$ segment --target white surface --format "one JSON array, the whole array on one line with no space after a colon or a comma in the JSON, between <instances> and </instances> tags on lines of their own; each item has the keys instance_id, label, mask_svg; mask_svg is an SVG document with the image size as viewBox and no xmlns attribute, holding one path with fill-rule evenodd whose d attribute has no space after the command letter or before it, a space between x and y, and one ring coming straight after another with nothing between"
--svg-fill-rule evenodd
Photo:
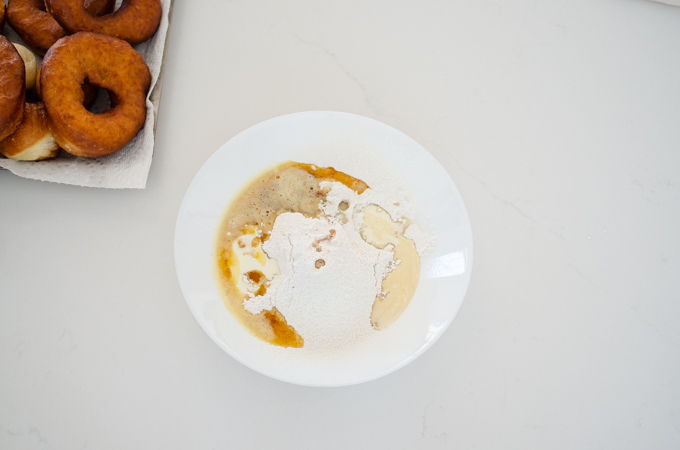
<instances>
[{"instance_id":1,"label":"white surface","mask_svg":"<svg viewBox=\"0 0 680 450\"><path fill-rule=\"evenodd\" d=\"M658 1L658 2L674 6L680 6L680 0L652 0L654 1Z\"/></svg>"},{"instance_id":2,"label":"white surface","mask_svg":"<svg viewBox=\"0 0 680 450\"><path fill-rule=\"evenodd\" d=\"M187 191L178 214L174 244L178 279L189 308L206 333L227 353L254 370L277 379L307 386L344 386L368 381L388 374L412 361L435 343L450 325L461 305L469 283L473 261L472 237L466 209L452 180L438 162L424 149L406 135L382 123L358 115L335 112L305 112L277 117L251 127L228 141L199 170ZM435 246L421 261L424 268L413 299L396 323L350 351L311 356L296 349L281 348L262 342L248 333L225 307L211 276L212 248L220 218L235 194L259 172L287 160L298 161L323 167L331 167L361 179L377 192L391 198L401 193L411 204L409 217L435 240ZM462 270L449 270L448 259L461 254Z\"/></svg>"},{"instance_id":3,"label":"white surface","mask_svg":"<svg viewBox=\"0 0 680 450\"><path fill-rule=\"evenodd\" d=\"M258 448L461 449L677 449L680 445L680 83L680 8L639 0L373 2L196 1L175 3L154 158L146 191L106 191L24 180L4 171L0 178L0 449ZM331 389L298 387L267 378L234 361L208 338L189 312L176 280L172 246L175 220L184 193L197 170L220 145L247 127L278 115L305 110L340 110L372 117L403 131L433 153L455 181L470 214L475 244L474 274L463 306L444 336L416 361L386 377L356 386Z\"/></svg>"}]
</instances>

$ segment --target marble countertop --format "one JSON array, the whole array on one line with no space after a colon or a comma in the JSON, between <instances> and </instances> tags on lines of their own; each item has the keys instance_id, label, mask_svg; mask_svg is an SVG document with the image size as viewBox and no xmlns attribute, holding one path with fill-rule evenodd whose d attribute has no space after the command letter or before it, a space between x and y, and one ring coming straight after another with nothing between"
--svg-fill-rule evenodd
<instances>
[{"instance_id":1,"label":"marble countertop","mask_svg":"<svg viewBox=\"0 0 680 450\"><path fill-rule=\"evenodd\" d=\"M0 449L215 449L219 448L432 449L609 449L680 448L680 81L680 8L644 0L498 1L217 1L201 0L174 4L153 165L146 190L102 190L27 180L1 170L0 178ZM178 286L173 257L174 224L184 193L199 168L220 145L251 125L282 114L311 110L345 111L375 118L409 135L431 152L455 181L470 214L475 246L474 268L468 295L452 325L435 345L411 364L379 380L343 388L306 388L269 379L241 365L213 344L191 315Z\"/></svg>"}]
</instances>

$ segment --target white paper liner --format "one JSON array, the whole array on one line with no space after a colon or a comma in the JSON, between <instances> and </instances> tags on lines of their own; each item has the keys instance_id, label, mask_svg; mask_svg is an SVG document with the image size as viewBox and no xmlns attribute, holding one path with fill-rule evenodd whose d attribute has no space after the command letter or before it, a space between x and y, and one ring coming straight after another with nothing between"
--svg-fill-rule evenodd
<instances>
[{"instance_id":1,"label":"white paper liner","mask_svg":"<svg viewBox=\"0 0 680 450\"><path fill-rule=\"evenodd\" d=\"M157 31L149 40L135 47L149 67L152 82L146 102L147 106L147 113L144 127L134 139L122 149L112 154L96 158L85 158L73 156L61 150L59 156L54 159L36 162L17 161L3 158L0 154L0 166L21 177L32 179L89 187L112 188L130 188L141 189L145 188L154 148L154 130L155 126L154 105L151 99L161 72L165 44L169 23L171 0L161 0L163 14ZM3 33L10 41L24 44L6 23ZM107 95L102 95L101 91L93 110L106 109L108 102Z\"/></svg>"}]
</instances>

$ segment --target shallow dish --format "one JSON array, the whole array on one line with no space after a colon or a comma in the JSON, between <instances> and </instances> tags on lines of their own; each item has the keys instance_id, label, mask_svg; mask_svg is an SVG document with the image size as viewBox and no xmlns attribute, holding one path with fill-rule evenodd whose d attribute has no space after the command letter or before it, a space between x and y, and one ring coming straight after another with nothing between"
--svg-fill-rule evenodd
<instances>
[{"instance_id":1,"label":"shallow dish","mask_svg":"<svg viewBox=\"0 0 680 450\"><path fill-rule=\"evenodd\" d=\"M388 374L411 362L433 344L444 332L460 308L469 283L472 265L472 236L467 212L454 183L440 164L424 148L404 134L382 123L362 116L337 112L304 112L273 118L245 130L220 147L201 168L188 188L178 214L175 232L175 261L180 287L191 311L204 330L218 346L241 363L267 376L295 384L314 386L343 386L368 381ZM413 209L412 219L436 240L433 249L421 259L421 275L416 293L402 316L389 328L351 352L320 359L300 358L293 351L265 343L250 335L235 319L224 305L213 283L211 272L211 250L216 227L223 211L235 193L257 173L268 167L288 160L309 163L322 167L330 166L362 180L377 191L399 190L405 193Z\"/></svg>"}]
</instances>

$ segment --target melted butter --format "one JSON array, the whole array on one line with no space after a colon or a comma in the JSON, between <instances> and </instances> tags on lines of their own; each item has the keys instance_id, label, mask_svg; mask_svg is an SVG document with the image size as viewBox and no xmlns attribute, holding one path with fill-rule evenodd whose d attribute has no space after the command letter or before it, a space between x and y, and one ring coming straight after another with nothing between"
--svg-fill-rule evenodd
<instances>
[{"instance_id":1,"label":"melted butter","mask_svg":"<svg viewBox=\"0 0 680 450\"><path fill-rule=\"evenodd\" d=\"M360 231L365 241L378 248L384 248L389 245L394 246L394 260L399 262L383 280L381 287L381 294L377 296L372 308L371 321L374 328L378 330L384 330L397 320L405 310L414 294L417 286L420 274L420 260L414 242L402 235L408 224L407 222L394 222L386 211L375 205L370 205L363 210L365 227Z\"/></svg>"},{"instance_id":2,"label":"melted butter","mask_svg":"<svg viewBox=\"0 0 680 450\"><path fill-rule=\"evenodd\" d=\"M237 238L233 240L230 251L227 257L227 264L231 275L229 278L240 292L244 294L255 293L255 295L261 295L265 292L261 288L265 281L269 281L280 271L276 260L268 258L268 257L261 247L262 241L258 235L257 229L252 226L247 226ZM252 273L258 273L263 275L256 280L254 275L249 275ZM256 292L263 292L259 294Z\"/></svg>"},{"instance_id":3,"label":"melted butter","mask_svg":"<svg viewBox=\"0 0 680 450\"><path fill-rule=\"evenodd\" d=\"M372 204L363 209L363 217L365 226L361 231L362 238L369 243L377 248L383 249L390 244L395 246L399 244L399 237L403 235L406 224L405 222L394 222L388 213L377 205Z\"/></svg>"}]
</instances>

